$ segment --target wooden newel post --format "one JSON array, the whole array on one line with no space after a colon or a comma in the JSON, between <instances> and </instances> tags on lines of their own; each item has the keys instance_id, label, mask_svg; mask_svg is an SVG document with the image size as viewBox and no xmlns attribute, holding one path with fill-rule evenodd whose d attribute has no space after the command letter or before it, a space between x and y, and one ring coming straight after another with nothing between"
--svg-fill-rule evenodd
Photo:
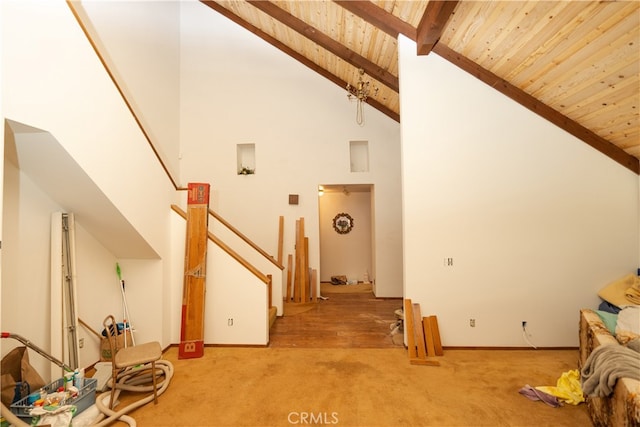
<instances>
[{"instance_id":1,"label":"wooden newel post","mask_svg":"<svg viewBox=\"0 0 640 427\"><path fill-rule=\"evenodd\" d=\"M181 320L181 334L179 348L179 359L203 357L204 351L204 338L205 288L207 251L209 192L210 188L209 184L199 183L189 183L188 187L186 240L183 293Z\"/></svg>"},{"instance_id":2,"label":"wooden newel post","mask_svg":"<svg viewBox=\"0 0 640 427\"><path fill-rule=\"evenodd\" d=\"M273 283L272 275L270 274L267 275L268 279L268 308L272 307L273 306L272 299Z\"/></svg>"}]
</instances>

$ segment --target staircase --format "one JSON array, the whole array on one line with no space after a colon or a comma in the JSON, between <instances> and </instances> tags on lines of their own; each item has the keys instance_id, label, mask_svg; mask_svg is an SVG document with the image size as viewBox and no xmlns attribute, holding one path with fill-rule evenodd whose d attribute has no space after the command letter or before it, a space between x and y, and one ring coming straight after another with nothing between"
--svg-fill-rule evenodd
<instances>
[{"instance_id":1,"label":"staircase","mask_svg":"<svg viewBox=\"0 0 640 427\"><path fill-rule=\"evenodd\" d=\"M268 315L268 328L271 329L278 315L278 307L273 304L274 297L281 299L279 294L274 294L272 275L263 273L250 262L218 237L209 231L207 234L209 240L220 248L268 287L268 303L265 308ZM214 211L209 208L209 215L222 224L245 243L253 250L261 255L280 270L284 270L284 267L253 242ZM175 204L171 206L172 210L186 220L187 216L186 212L181 208Z\"/></svg>"}]
</instances>

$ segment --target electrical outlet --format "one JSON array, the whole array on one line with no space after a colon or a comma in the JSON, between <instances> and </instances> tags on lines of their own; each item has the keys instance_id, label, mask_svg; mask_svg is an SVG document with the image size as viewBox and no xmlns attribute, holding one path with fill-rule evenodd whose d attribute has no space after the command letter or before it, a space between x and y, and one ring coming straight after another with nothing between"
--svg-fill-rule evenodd
<instances>
[{"instance_id":1,"label":"electrical outlet","mask_svg":"<svg viewBox=\"0 0 640 427\"><path fill-rule=\"evenodd\" d=\"M80 338L78 342L79 346L79 348L83 348L84 346L84 338Z\"/></svg>"},{"instance_id":2,"label":"electrical outlet","mask_svg":"<svg viewBox=\"0 0 640 427\"><path fill-rule=\"evenodd\" d=\"M470 327L475 327L476 325L476 320L472 318L472 319L469 320L469 323Z\"/></svg>"},{"instance_id":3,"label":"electrical outlet","mask_svg":"<svg viewBox=\"0 0 640 427\"><path fill-rule=\"evenodd\" d=\"M453 266L453 258L451 257L446 257L448 258L444 258L444 266L451 267Z\"/></svg>"},{"instance_id":4,"label":"electrical outlet","mask_svg":"<svg viewBox=\"0 0 640 427\"><path fill-rule=\"evenodd\" d=\"M523 320L522 323L522 327L523 329L526 328L527 324L527 321Z\"/></svg>"},{"instance_id":5,"label":"electrical outlet","mask_svg":"<svg viewBox=\"0 0 640 427\"><path fill-rule=\"evenodd\" d=\"M233 318L228 318L228 326L233 326Z\"/></svg>"}]
</instances>

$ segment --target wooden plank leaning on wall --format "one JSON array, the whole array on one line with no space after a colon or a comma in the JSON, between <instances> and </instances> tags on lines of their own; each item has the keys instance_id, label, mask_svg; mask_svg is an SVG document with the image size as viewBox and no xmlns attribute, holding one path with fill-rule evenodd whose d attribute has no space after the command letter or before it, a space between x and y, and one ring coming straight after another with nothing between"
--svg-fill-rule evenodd
<instances>
[{"instance_id":1,"label":"wooden plank leaning on wall","mask_svg":"<svg viewBox=\"0 0 640 427\"><path fill-rule=\"evenodd\" d=\"M183 295L181 319L181 332L179 348L179 358L198 358L204 355L204 337L205 289L208 229L209 184L197 183L188 183L187 215L187 230L186 235Z\"/></svg>"}]
</instances>

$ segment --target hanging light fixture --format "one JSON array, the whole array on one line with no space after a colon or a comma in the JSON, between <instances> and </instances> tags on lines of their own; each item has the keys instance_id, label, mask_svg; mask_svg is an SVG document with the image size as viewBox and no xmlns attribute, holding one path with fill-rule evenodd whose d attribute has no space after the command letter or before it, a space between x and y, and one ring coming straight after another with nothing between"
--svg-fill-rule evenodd
<instances>
[{"instance_id":1,"label":"hanging light fixture","mask_svg":"<svg viewBox=\"0 0 640 427\"><path fill-rule=\"evenodd\" d=\"M357 104L356 117L356 121L358 125L363 126L364 124L364 115L363 108L366 101L370 94L370 81L365 82L363 79L364 71L361 67L358 71L359 75L357 85L353 86L347 83L346 87L348 100L352 100L355 99ZM373 95L377 94L378 88L373 88Z\"/></svg>"}]
</instances>

